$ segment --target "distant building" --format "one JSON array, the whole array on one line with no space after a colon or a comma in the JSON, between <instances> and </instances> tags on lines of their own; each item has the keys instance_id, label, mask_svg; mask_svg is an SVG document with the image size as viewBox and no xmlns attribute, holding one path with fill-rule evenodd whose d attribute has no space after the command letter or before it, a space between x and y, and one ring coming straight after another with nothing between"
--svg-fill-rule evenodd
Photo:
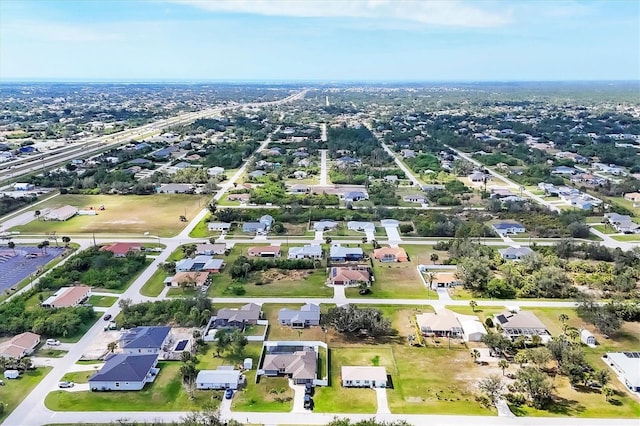
<instances>
[{"instance_id":1,"label":"distant building","mask_svg":"<svg viewBox=\"0 0 640 426\"><path fill-rule=\"evenodd\" d=\"M258 246L256 247L250 247L247 252L248 256L271 257L281 257L281 251L280 246Z\"/></svg>"},{"instance_id":2,"label":"distant building","mask_svg":"<svg viewBox=\"0 0 640 426\"><path fill-rule=\"evenodd\" d=\"M196 378L196 388L201 390L224 389L237 389L241 379L241 373L239 370L235 370L233 366L220 366L215 370L200 370Z\"/></svg>"},{"instance_id":3,"label":"distant building","mask_svg":"<svg viewBox=\"0 0 640 426\"><path fill-rule=\"evenodd\" d=\"M122 258L125 257L128 253L132 252L133 253L142 251L142 245L139 243L131 243L117 242L108 245L102 246L99 251L108 251L113 253L114 257Z\"/></svg>"},{"instance_id":4,"label":"distant building","mask_svg":"<svg viewBox=\"0 0 640 426\"><path fill-rule=\"evenodd\" d=\"M522 225L516 222L501 222L493 225L494 230L501 236L509 235L513 235L526 232L526 228Z\"/></svg>"},{"instance_id":5,"label":"distant building","mask_svg":"<svg viewBox=\"0 0 640 426\"><path fill-rule=\"evenodd\" d=\"M357 261L363 259L364 255L362 248L358 247L343 247L339 244L331 245L330 252L330 259L333 261Z\"/></svg>"},{"instance_id":6,"label":"distant building","mask_svg":"<svg viewBox=\"0 0 640 426\"><path fill-rule=\"evenodd\" d=\"M52 210L48 212L44 215L44 220L49 221L65 221L76 215L78 212L78 208L68 205L61 207Z\"/></svg>"},{"instance_id":7,"label":"distant building","mask_svg":"<svg viewBox=\"0 0 640 426\"><path fill-rule=\"evenodd\" d=\"M506 249L500 249L498 250L502 258L502 259L519 261L526 256L533 254L533 250L527 247L512 246Z\"/></svg>"},{"instance_id":8,"label":"distant building","mask_svg":"<svg viewBox=\"0 0 640 426\"><path fill-rule=\"evenodd\" d=\"M159 354L171 342L171 327L163 326L144 326L142 327L136 327L125 332L121 336L119 346L122 350L124 354Z\"/></svg>"},{"instance_id":9,"label":"distant building","mask_svg":"<svg viewBox=\"0 0 640 426\"><path fill-rule=\"evenodd\" d=\"M67 287L62 287L51 296L42 302L40 306L47 308L61 308L78 306L86 301L91 296L91 288L83 285Z\"/></svg>"},{"instance_id":10,"label":"distant building","mask_svg":"<svg viewBox=\"0 0 640 426\"><path fill-rule=\"evenodd\" d=\"M506 311L495 316L494 322L501 326L504 335L514 340L517 338L522 336L528 338L534 335L540 336L543 342L550 340L551 336L545 325L530 311L522 311L512 312Z\"/></svg>"},{"instance_id":11,"label":"distant building","mask_svg":"<svg viewBox=\"0 0 640 426\"><path fill-rule=\"evenodd\" d=\"M192 194L194 191L194 186L190 184L171 183L169 184L164 184L157 188L156 193L176 194Z\"/></svg>"},{"instance_id":12,"label":"distant building","mask_svg":"<svg viewBox=\"0 0 640 426\"><path fill-rule=\"evenodd\" d=\"M209 222L207 225L209 231L226 231L230 230L231 227L231 223L219 222Z\"/></svg>"}]
</instances>

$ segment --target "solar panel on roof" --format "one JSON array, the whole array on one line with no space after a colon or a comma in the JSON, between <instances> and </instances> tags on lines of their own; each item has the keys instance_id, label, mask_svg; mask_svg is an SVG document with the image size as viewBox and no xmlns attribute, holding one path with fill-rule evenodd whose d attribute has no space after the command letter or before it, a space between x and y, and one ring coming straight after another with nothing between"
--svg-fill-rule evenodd
<instances>
[{"instance_id":1,"label":"solar panel on roof","mask_svg":"<svg viewBox=\"0 0 640 426\"><path fill-rule=\"evenodd\" d=\"M185 348L188 342L187 340L182 340L178 342L176 346L175 351L183 351Z\"/></svg>"}]
</instances>

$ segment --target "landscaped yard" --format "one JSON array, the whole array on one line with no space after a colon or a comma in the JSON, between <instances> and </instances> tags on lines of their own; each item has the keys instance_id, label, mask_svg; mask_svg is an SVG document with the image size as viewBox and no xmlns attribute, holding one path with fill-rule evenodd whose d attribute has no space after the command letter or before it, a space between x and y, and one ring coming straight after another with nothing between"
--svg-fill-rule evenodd
<instances>
[{"instance_id":1,"label":"landscaped yard","mask_svg":"<svg viewBox=\"0 0 640 426\"><path fill-rule=\"evenodd\" d=\"M145 232L162 237L175 236L186 224L178 219L182 215L186 215L187 219L193 218L206 204L209 197L204 196L177 194L158 194L149 196L126 195L61 195L38 205L37 209L41 211L46 208L54 208L66 205L71 205L80 209L92 207L96 209L103 205L106 209L93 216L77 216L63 222L35 220L25 225L12 228L23 233L44 233L56 231L58 235L81 233L144 234Z\"/></svg>"},{"instance_id":2,"label":"landscaped yard","mask_svg":"<svg viewBox=\"0 0 640 426\"><path fill-rule=\"evenodd\" d=\"M188 394L182 385L179 370L180 362L159 362L160 371L154 383L146 385L142 391L114 392L92 392L88 391L78 392L55 391L48 394L45 400L45 405L50 409L56 411L112 411L116 409L120 411L196 411L202 408L204 404L218 406L223 391L200 391L194 392L194 399L190 400ZM218 399L211 397L218 394Z\"/></svg>"},{"instance_id":3,"label":"landscaped yard","mask_svg":"<svg viewBox=\"0 0 640 426\"><path fill-rule=\"evenodd\" d=\"M88 299L87 303L92 305L96 307L111 307L118 299L117 297L109 296L103 296L93 295Z\"/></svg>"},{"instance_id":4,"label":"landscaped yard","mask_svg":"<svg viewBox=\"0 0 640 426\"><path fill-rule=\"evenodd\" d=\"M51 368L47 367L42 367L35 370L28 371L22 374L19 379L4 380L6 386L0 386L0 399L5 405L5 409L3 414L0 414L0 422L2 422L20 403L43 378L47 375Z\"/></svg>"}]
</instances>

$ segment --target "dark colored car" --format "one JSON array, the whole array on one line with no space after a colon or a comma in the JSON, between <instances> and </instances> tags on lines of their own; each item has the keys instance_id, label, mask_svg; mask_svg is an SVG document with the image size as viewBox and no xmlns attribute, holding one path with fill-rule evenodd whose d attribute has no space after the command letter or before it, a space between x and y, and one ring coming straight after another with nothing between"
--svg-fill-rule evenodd
<instances>
[{"instance_id":1,"label":"dark colored car","mask_svg":"<svg viewBox=\"0 0 640 426\"><path fill-rule=\"evenodd\" d=\"M109 321L112 317L112 315L110 314L106 314L103 319L106 321Z\"/></svg>"},{"instance_id":2,"label":"dark colored car","mask_svg":"<svg viewBox=\"0 0 640 426\"><path fill-rule=\"evenodd\" d=\"M308 383L305 386L305 395L308 395L313 396L314 394L314 388L312 384Z\"/></svg>"},{"instance_id":3,"label":"dark colored car","mask_svg":"<svg viewBox=\"0 0 640 426\"><path fill-rule=\"evenodd\" d=\"M225 392L225 399L231 399L234 393L232 389L227 389Z\"/></svg>"}]
</instances>

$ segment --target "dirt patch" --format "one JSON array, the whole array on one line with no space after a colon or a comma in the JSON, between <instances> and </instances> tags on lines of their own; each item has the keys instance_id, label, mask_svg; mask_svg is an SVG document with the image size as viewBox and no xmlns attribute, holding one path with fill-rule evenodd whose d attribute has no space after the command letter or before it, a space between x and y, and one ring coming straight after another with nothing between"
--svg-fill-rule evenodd
<instances>
[{"instance_id":1,"label":"dirt patch","mask_svg":"<svg viewBox=\"0 0 640 426\"><path fill-rule=\"evenodd\" d=\"M271 269L266 271L262 272L261 281L266 283L270 282L287 281L303 281L307 277L312 274L313 270L294 270L288 271L275 269Z\"/></svg>"}]
</instances>

